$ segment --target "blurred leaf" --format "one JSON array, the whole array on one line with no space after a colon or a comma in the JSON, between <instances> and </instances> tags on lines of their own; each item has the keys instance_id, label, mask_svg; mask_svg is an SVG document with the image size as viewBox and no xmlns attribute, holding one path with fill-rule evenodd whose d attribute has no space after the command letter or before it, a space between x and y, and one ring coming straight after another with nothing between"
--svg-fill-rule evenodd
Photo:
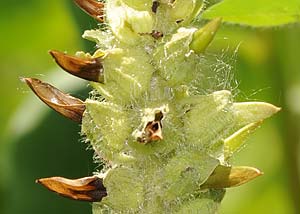
<instances>
[{"instance_id":1,"label":"blurred leaf","mask_svg":"<svg viewBox=\"0 0 300 214\"><path fill-rule=\"evenodd\" d=\"M10 177L5 184L6 189L4 202L5 200L6 211L0 210L0 214L13 214L22 213L27 214L31 213L34 214L38 213L49 214L64 214L69 213L76 214L89 213L91 208L89 203L82 203L75 201L58 197L56 194L51 194L45 189L33 182L40 177L47 177L55 175L61 175L65 177L75 178L84 176L91 175L96 166L92 162L93 150L86 150L87 145L83 143L78 142L78 134L80 127L75 123L64 118L53 111L48 111L41 120L38 126L33 129L29 130L21 136L11 142L9 151L12 155L9 159ZM36 97L33 99L38 101Z\"/></svg>"},{"instance_id":2,"label":"blurred leaf","mask_svg":"<svg viewBox=\"0 0 300 214\"><path fill-rule=\"evenodd\" d=\"M290 0L286 1L280 0L254 0L250 1L232 0L225 0L209 8L203 13L203 17L211 19L218 17L222 17L225 22L240 24L245 25L250 25L256 27L263 27L283 25L285 24L299 22L300 10L300 0Z\"/></svg>"},{"instance_id":3,"label":"blurred leaf","mask_svg":"<svg viewBox=\"0 0 300 214\"><path fill-rule=\"evenodd\" d=\"M40 76L45 74L55 65L46 51L53 48L55 49L73 51L80 49L80 35L67 7L65 1L60 1L56 0L46 4L43 2L35 0L23 1L14 1L6 4L3 0L0 4L0 24L2 31L0 35L0 45L1 49L0 56L1 83L0 88L1 106L0 117L2 121L0 125L0 141L2 141L2 135L6 134L6 124L27 91L19 79L20 76ZM3 140L4 144L8 141Z\"/></svg>"}]
</instances>

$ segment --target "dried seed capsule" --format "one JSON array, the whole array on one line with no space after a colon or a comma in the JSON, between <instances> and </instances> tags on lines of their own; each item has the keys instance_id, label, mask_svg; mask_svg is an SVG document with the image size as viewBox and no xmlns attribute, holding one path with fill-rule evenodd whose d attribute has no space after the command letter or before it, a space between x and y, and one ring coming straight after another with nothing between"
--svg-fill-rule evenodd
<instances>
[{"instance_id":1,"label":"dried seed capsule","mask_svg":"<svg viewBox=\"0 0 300 214\"><path fill-rule=\"evenodd\" d=\"M145 131L145 140L146 142L150 142L154 141L161 140L163 139L162 132L162 126L160 121L150 121L145 128L144 133Z\"/></svg>"},{"instance_id":2,"label":"dried seed capsule","mask_svg":"<svg viewBox=\"0 0 300 214\"><path fill-rule=\"evenodd\" d=\"M88 59L84 59L77 57L68 55L58 51L50 51L50 53L60 67L69 73L73 75L90 81L99 82L103 82L104 75L103 72L103 66L99 58L93 59L94 58Z\"/></svg>"},{"instance_id":3,"label":"dried seed capsule","mask_svg":"<svg viewBox=\"0 0 300 214\"><path fill-rule=\"evenodd\" d=\"M106 189L103 185L103 179L100 178L96 176L92 176L90 177L86 177L78 179L68 179L61 177L56 177L44 178L36 180L36 182L41 184L46 187L46 188L63 196L69 198L76 200L85 201L96 202L101 201L103 197L107 195Z\"/></svg>"},{"instance_id":4,"label":"dried seed capsule","mask_svg":"<svg viewBox=\"0 0 300 214\"><path fill-rule=\"evenodd\" d=\"M104 4L101 2L100 2L93 0L74 0L75 3L84 11L95 19L100 22L102 22L104 21L103 14Z\"/></svg>"},{"instance_id":5,"label":"dried seed capsule","mask_svg":"<svg viewBox=\"0 0 300 214\"><path fill-rule=\"evenodd\" d=\"M22 80L27 83L27 84L40 99L50 107L59 113L68 118L76 122L81 122L83 113L85 110L85 103L79 99L73 97L69 95L62 92L49 84L43 82L38 79L32 78L23 78Z\"/></svg>"},{"instance_id":6,"label":"dried seed capsule","mask_svg":"<svg viewBox=\"0 0 300 214\"><path fill-rule=\"evenodd\" d=\"M154 116L153 120L147 121L147 122L144 126L143 124L143 129L141 130L136 130L133 132L133 136L137 139L138 142L146 144L154 141L163 140L162 127L162 120L164 117L164 115L162 111L160 110L152 112L151 111L147 113L151 116L151 113L154 113L153 117ZM146 121L142 121L145 122L146 122Z\"/></svg>"}]
</instances>

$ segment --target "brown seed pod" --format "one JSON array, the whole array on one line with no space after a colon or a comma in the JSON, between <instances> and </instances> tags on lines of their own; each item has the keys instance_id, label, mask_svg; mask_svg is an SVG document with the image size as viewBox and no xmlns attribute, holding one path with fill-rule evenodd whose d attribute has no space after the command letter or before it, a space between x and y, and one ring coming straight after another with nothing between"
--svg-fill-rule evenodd
<instances>
[{"instance_id":1,"label":"brown seed pod","mask_svg":"<svg viewBox=\"0 0 300 214\"><path fill-rule=\"evenodd\" d=\"M76 98L62 92L56 88L49 84L41 81L39 79L31 78L24 78L21 80L27 83L27 84L32 90L43 102L56 111L66 117L76 122L81 122L83 113L85 110L85 103L79 99Z\"/></svg>"},{"instance_id":2,"label":"brown seed pod","mask_svg":"<svg viewBox=\"0 0 300 214\"><path fill-rule=\"evenodd\" d=\"M104 8L104 4L101 2L100 2L93 0L74 0L74 1L78 6L79 7L89 15L91 16L95 19L100 22L102 22L104 21L103 12Z\"/></svg>"},{"instance_id":3,"label":"brown seed pod","mask_svg":"<svg viewBox=\"0 0 300 214\"><path fill-rule=\"evenodd\" d=\"M107 195L106 189L103 185L103 180L100 178L96 176L92 176L90 177L86 177L78 179L68 179L61 177L56 177L44 178L36 180L36 183L39 183L46 187L46 188L63 196L69 198L76 200L94 202L102 201L100 200Z\"/></svg>"},{"instance_id":4,"label":"brown seed pod","mask_svg":"<svg viewBox=\"0 0 300 214\"><path fill-rule=\"evenodd\" d=\"M77 57L68 55L64 53L57 51L53 50L49 52L55 60L58 65L63 69L69 73L75 76L91 81L98 82L104 82L103 66L100 60L100 58L98 59L92 59L94 58L88 59L84 59Z\"/></svg>"}]
</instances>

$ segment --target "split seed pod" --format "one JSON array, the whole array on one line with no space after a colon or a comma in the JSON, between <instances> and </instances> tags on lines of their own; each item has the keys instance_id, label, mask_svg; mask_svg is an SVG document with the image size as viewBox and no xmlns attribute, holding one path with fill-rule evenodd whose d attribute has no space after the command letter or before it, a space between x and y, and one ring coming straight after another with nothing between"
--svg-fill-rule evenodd
<instances>
[{"instance_id":1,"label":"split seed pod","mask_svg":"<svg viewBox=\"0 0 300 214\"><path fill-rule=\"evenodd\" d=\"M103 66L100 60L100 58L83 59L75 56L71 56L61 52L52 50L50 53L60 67L69 73L80 78L96 82L103 82L104 75L103 72Z\"/></svg>"},{"instance_id":2,"label":"split seed pod","mask_svg":"<svg viewBox=\"0 0 300 214\"><path fill-rule=\"evenodd\" d=\"M103 185L103 181L101 178L94 176L90 176L92 177L86 177L78 179L68 179L61 177L56 177L44 178L36 180L36 182L41 184L46 187L46 188L63 196L69 198L76 200L87 201L94 202L101 201L103 197L105 197L107 194L105 187Z\"/></svg>"},{"instance_id":3,"label":"split seed pod","mask_svg":"<svg viewBox=\"0 0 300 214\"><path fill-rule=\"evenodd\" d=\"M33 78L23 78L22 80L27 83L27 84L32 90L43 102L56 111L66 117L76 122L80 123L82 119L83 112L85 111L85 103L79 99L76 98L62 92L56 88L49 84L41 81L41 80Z\"/></svg>"}]
</instances>

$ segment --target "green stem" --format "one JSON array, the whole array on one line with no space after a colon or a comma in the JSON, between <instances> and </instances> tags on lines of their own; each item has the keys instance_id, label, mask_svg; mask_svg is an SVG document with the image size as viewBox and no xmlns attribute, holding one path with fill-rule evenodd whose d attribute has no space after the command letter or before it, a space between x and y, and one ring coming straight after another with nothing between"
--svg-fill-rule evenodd
<instances>
[{"instance_id":1,"label":"green stem","mask_svg":"<svg viewBox=\"0 0 300 214\"><path fill-rule=\"evenodd\" d=\"M275 63L273 63L273 71L277 73L273 75L277 77L277 82L280 88L283 93L282 96L281 105L284 110L281 115L282 119L280 126L281 126L284 149L286 160L286 164L289 175L289 187L291 194L295 211L295 213L300 213L300 191L299 193L300 185L300 180L298 160L298 150L300 139L300 131L299 116L295 111L294 113L289 105L287 96L292 85L296 84L295 80L299 82L299 68L300 64L298 51L300 47L298 40L299 36L299 29L294 29L290 30L285 30L284 32L280 32L276 35L276 39L274 43L274 49L279 50L276 52L274 52Z\"/></svg>"}]
</instances>

